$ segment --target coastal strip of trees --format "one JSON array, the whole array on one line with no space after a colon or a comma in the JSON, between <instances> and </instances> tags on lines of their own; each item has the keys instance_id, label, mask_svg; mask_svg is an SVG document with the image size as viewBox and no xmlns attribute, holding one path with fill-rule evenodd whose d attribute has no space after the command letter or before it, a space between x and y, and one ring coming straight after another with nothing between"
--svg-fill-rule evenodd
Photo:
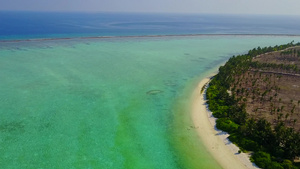
<instances>
[{"instance_id":1,"label":"coastal strip of trees","mask_svg":"<svg viewBox=\"0 0 300 169\"><path fill-rule=\"evenodd\" d=\"M300 134L293 128L285 125L284 121L279 119L279 120L275 126L263 118L255 119L246 112L246 105L237 98L234 92L230 92L231 87L236 80L233 78L240 76L248 70L255 68L277 67L279 65L265 64L261 64L257 62L252 62L253 58L259 55L275 51L283 50L295 46L299 46L300 43L295 44L292 42L287 44L278 46L261 48L262 47L254 48L244 55L234 56L229 59L225 65L219 68L219 72L210 82L206 92L207 102L209 108L217 119L216 127L230 134L229 139L234 143L239 146L242 151L252 151L251 161L253 161L259 167L267 169L294 169L299 168L299 164L294 162L294 159L300 156ZM299 71L297 67L285 66L280 67L288 71L292 70L298 73ZM290 54L290 52L284 52L281 54ZM293 51L294 53L299 54Z\"/></svg>"}]
</instances>

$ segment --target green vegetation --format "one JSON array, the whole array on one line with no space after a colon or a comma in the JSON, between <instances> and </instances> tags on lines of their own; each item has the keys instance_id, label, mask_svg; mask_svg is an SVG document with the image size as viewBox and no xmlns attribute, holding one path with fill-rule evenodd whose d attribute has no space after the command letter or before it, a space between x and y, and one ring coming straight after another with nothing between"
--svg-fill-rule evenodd
<instances>
[{"instance_id":1,"label":"green vegetation","mask_svg":"<svg viewBox=\"0 0 300 169\"><path fill-rule=\"evenodd\" d=\"M212 111L214 116L218 118L216 127L231 134L229 138L232 142L236 144L244 151L252 151L254 152L251 158L252 161L262 168L282 168L284 169L297 168L296 164L293 162L296 157L299 157L300 153L300 134L294 130L294 128L286 126L282 118L278 118L276 125L273 125L265 119L261 118L255 119L246 112L246 102L247 98L241 98L236 95L239 93L246 93L250 89L240 89L236 90L235 77L239 77L248 71L249 69L256 68L276 67L276 64L261 64L257 62L252 62L252 58L258 55L274 51L282 50L293 46L300 45L300 43L294 44L292 42L285 45L261 48L260 47L252 49L245 55L234 56L229 59L227 63L219 68L219 73L214 77L210 83L206 93L210 110ZM292 70L298 72L298 68L283 65L281 69ZM261 100L263 101L269 90L264 91L255 91L261 94ZM289 50L293 52L282 52L282 55L293 53L293 54L298 55L297 51ZM252 86L257 82L254 80ZM234 91L233 93L228 92L229 90ZM267 99L272 100L273 96Z\"/></svg>"},{"instance_id":2,"label":"green vegetation","mask_svg":"<svg viewBox=\"0 0 300 169\"><path fill-rule=\"evenodd\" d=\"M282 64L268 63L251 62L251 67L257 69L267 70L272 69L277 69L286 70L288 72L294 72L299 73L299 69L298 69L297 65L286 65Z\"/></svg>"}]
</instances>

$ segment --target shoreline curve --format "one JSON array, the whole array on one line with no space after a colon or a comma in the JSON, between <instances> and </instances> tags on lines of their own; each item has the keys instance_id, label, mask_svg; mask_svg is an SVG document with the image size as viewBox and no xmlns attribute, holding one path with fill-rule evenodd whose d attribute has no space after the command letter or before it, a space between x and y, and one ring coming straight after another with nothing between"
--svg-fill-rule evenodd
<instances>
[{"instance_id":1,"label":"shoreline curve","mask_svg":"<svg viewBox=\"0 0 300 169\"><path fill-rule=\"evenodd\" d=\"M201 140L204 144L207 149L212 155L219 164L225 169L259 169L256 165L250 161L249 156L251 155L244 153L238 153L239 148L228 139L229 134L216 128L216 118L212 116L212 112L208 108L206 102L206 86L202 94L201 91L204 86L209 83L210 79L208 76L200 81L195 89L192 94L191 117L197 133Z\"/></svg>"}]
</instances>

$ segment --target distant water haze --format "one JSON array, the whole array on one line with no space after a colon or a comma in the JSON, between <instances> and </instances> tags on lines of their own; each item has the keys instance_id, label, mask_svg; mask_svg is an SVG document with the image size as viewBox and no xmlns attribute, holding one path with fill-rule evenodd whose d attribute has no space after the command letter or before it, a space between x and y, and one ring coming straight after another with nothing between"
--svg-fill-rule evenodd
<instances>
[{"instance_id":1,"label":"distant water haze","mask_svg":"<svg viewBox=\"0 0 300 169\"><path fill-rule=\"evenodd\" d=\"M42 0L44 1L36 0L16 0L10 1L4 0L0 0L0 10L27 11L59 11L70 12L74 11L89 12L133 12L162 13L206 13L229 14L238 14L236 15L248 14L281 15L300 15L298 7L300 4L299 0L290 0L286 1L278 0L263 0L265 1L257 0L246 1L234 0L212 0L208 1L200 0L190 0L186 1L176 0L154 0L150 1L132 0L121 1L119 0L84 0L86 1L78 0Z\"/></svg>"},{"instance_id":2,"label":"distant water haze","mask_svg":"<svg viewBox=\"0 0 300 169\"><path fill-rule=\"evenodd\" d=\"M196 15L188 14L184 15L176 14L147 14L125 13L60 13L38 12L2 12L0 14L0 39L19 39L67 37L120 36L167 35L200 34L279 34L300 35L300 17L269 16L241 15Z\"/></svg>"}]
</instances>

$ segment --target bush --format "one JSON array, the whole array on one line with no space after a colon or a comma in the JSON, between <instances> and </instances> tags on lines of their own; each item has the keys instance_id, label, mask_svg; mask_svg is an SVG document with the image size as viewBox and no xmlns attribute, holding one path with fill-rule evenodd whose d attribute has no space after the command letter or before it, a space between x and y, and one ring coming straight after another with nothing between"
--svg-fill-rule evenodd
<instances>
[{"instance_id":1,"label":"bush","mask_svg":"<svg viewBox=\"0 0 300 169\"><path fill-rule=\"evenodd\" d=\"M272 162L271 159L271 158L270 154L269 154L265 152L259 151L257 152L256 152L252 155L251 160L258 166L262 168L266 168L266 169L270 167Z\"/></svg>"},{"instance_id":2,"label":"bush","mask_svg":"<svg viewBox=\"0 0 300 169\"><path fill-rule=\"evenodd\" d=\"M220 118L216 120L216 127L221 130L225 131L229 133L233 133L238 131L239 125L230 120L226 118Z\"/></svg>"},{"instance_id":3,"label":"bush","mask_svg":"<svg viewBox=\"0 0 300 169\"><path fill-rule=\"evenodd\" d=\"M297 166L296 168L290 160L284 160L282 164L280 165L283 166L284 169L297 169Z\"/></svg>"},{"instance_id":4,"label":"bush","mask_svg":"<svg viewBox=\"0 0 300 169\"><path fill-rule=\"evenodd\" d=\"M271 164L266 168L271 169L283 169L285 168L281 166L280 163L275 162L271 162Z\"/></svg>"},{"instance_id":5,"label":"bush","mask_svg":"<svg viewBox=\"0 0 300 169\"><path fill-rule=\"evenodd\" d=\"M218 110L216 111L215 111L212 113L214 117L219 118L223 118L227 116L227 113L226 112L222 112Z\"/></svg>"},{"instance_id":6,"label":"bush","mask_svg":"<svg viewBox=\"0 0 300 169\"><path fill-rule=\"evenodd\" d=\"M259 148L259 146L255 141L243 138L241 142L241 146L242 146L247 150L253 151L257 151Z\"/></svg>"},{"instance_id":7,"label":"bush","mask_svg":"<svg viewBox=\"0 0 300 169\"><path fill-rule=\"evenodd\" d=\"M238 145L242 150L253 151L258 151L260 146L254 141L250 139L245 138L241 135L237 134L232 134L229 136L229 140L234 143Z\"/></svg>"},{"instance_id":8,"label":"bush","mask_svg":"<svg viewBox=\"0 0 300 169\"><path fill-rule=\"evenodd\" d=\"M285 160L281 163L276 162L271 160L271 155L265 152L259 151L252 155L251 160L252 161L258 166L265 169L297 169L297 167L293 165L293 163L289 160Z\"/></svg>"}]
</instances>

